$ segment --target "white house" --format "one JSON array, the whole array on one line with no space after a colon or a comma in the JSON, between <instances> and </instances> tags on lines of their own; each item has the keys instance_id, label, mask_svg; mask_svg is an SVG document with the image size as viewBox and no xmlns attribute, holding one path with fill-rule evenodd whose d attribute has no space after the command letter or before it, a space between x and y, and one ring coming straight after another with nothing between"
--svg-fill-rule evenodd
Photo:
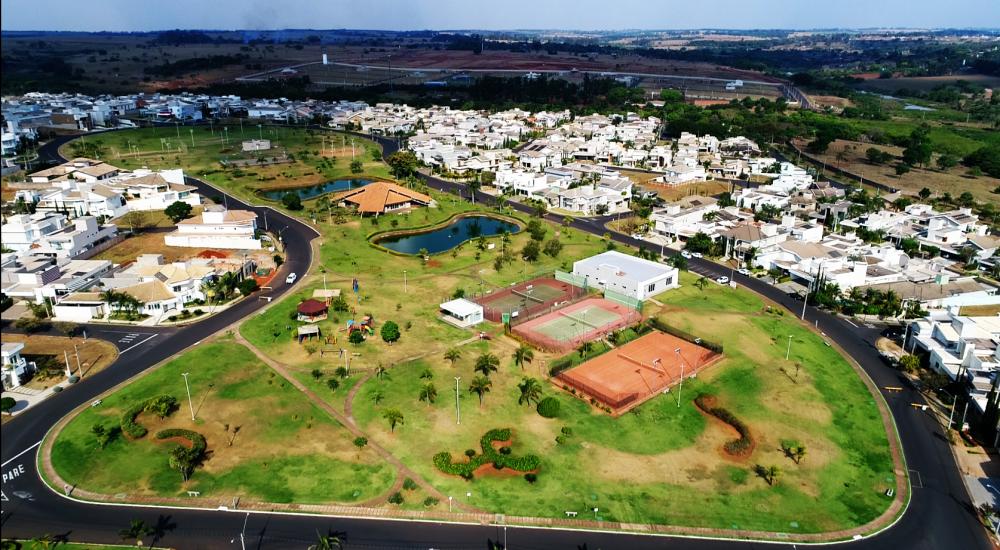
<instances>
[{"instance_id":1,"label":"white house","mask_svg":"<svg viewBox=\"0 0 1000 550\"><path fill-rule=\"evenodd\" d=\"M9 216L6 223L0 225L0 239L4 248L17 252L24 252L34 246L44 237L60 230L65 224L66 219L64 215L52 212L38 212L34 214L22 214Z\"/></svg>"},{"instance_id":2,"label":"white house","mask_svg":"<svg viewBox=\"0 0 1000 550\"><path fill-rule=\"evenodd\" d=\"M57 231L44 236L27 251L30 255L68 258L75 258L113 239L117 234L118 230L116 224L99 224L96 218L92 216L83 216L74 220L72 224L66 226Z\"/></svg>"},{"instance_id":3,"label":"white house","mask_svg":"<svg viewBox=\"0 0 1000 550\"><path fill-rule=\"evenodd\" d=\"M140 169L108 180L104 185L125 195L127 210L136 211L163 210L175 202L183 202L193 206L201 205L201 198L194 187L184 183L184 174L182 169L161 170L156 172L146 169Z\"/></svg>"},{"instance_id":4,"label":"white house","mask_svg":"<svg viewBox=\"0 0 1000 550\"><path fill-rule=\"evenodd\" d=\"M236 210L227 210L217 206L208 208L198 217L178 222L176 230L165 236L165 243L169 246L234 249L261 249L261 242L256 236L256 214L250 211Z\"/></svg>"},{"instance_id":5,"label":"white house","mask_svg":"<svg viewBox=\"0 0 1000 550\"><path fill-rule=\"evenodd\" d=\"M34 362L28 362L21 356L21 352L25 346L22 342L4 342L0 348L0 358L2 358L2 386L4 390L7 390L19 387L29 374L34 371L35 367Z\"/></svg>"},{"instance_id":6,"label":"white house","mask_svg":"<svg viewBox=\"0 0 1000 550\"><path fill-rule=\"evenodd\" d=\"M474 302L461 298L441 303L439 307L442 313L442 319L451 324L461 327L466 327L473 326L482 322L484 318L483 306Z\"/></svg>"},{"instance_id":7,"label":"white house","mask_svg":"<svg viewBox=\"0 0 1000 550\"><path fill-rule=\"evenodd\" d=\"M573 274L586 279L588 286L621 293L639 300L645 300L666 290L679 287L679 272L677 268L614 251L608 251L574 263Z\"/></svg>"}]
</instances>

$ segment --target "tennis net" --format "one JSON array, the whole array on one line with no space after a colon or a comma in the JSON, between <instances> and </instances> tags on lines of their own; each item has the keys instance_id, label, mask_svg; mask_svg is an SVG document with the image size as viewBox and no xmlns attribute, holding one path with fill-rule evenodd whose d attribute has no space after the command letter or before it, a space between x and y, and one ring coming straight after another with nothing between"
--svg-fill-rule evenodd
<instances>
[{"instance_id":1,"label":"tennis net","mask_svg":"<svg viewBox=\"0 0 1000 550\"><path fill-rule=\"evenodd\" d=\"M569 314L564 312L558 312L563 316L571 320L590 327L596 329L600 326L588 321Z\"/></svg>"},{"instance_id":2,"label":"tennis net","mask_svg":"<svg viewBox=\"0 0 1000 550\"><path fill-rule=\"evenodd\" d=\"M519 291L515 289L511 289L511 292L515 295L531 300L537 303L544 303L545 301L544 299L538 298L525 293Z\"/></svg>"}]
</instances>

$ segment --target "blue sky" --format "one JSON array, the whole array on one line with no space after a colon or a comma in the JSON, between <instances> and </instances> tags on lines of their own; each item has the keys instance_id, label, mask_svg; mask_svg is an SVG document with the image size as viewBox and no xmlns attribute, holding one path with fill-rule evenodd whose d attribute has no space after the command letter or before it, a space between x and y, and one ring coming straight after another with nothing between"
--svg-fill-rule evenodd
<instances>
[{"instance_id":1,"label":"blue sky","mask_svg":"<svg viewBox=\"0 0 1000 550\"><path fill-rule=\"evenodd\" d=\"M263 0L4 0L0 5L2 30L31 30L136 31L184 28L251 29L306 28L356 28L402 30L425 29L603 29L772 28L895 27L1000 27L1000 0L749 0L488 0L282 0L278 2Z\"/></svg>"}]
</instances>

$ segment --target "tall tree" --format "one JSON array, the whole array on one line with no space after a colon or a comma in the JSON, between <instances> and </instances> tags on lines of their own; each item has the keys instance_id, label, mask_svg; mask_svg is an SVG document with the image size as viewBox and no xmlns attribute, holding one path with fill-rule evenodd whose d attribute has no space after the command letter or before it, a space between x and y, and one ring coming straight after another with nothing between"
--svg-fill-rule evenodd
<instances>
[{"instance_id":1,"label":"tall tree","mask_svg":"<svg viewBox=\"0 0 1000 550\"><path fill-rule=\"evenodd\" d=\"M468 392L477 394L481 406L482 406L484 395L491 391L492 383L488 377L484 376L476 376L470 383Z\"/></svg>"},{"instance_id":2,"label":"tall tree","mask_svg":"<svg viewBox=\"0 0 1000 550\"><path fill-rule=\"evenodd\" d=\"M481 373L484 377L488 377L493 372L497 372L500 362L499 358L495 355L491 353L485 353L477 357L473 371Z\"/></svg>"},{"instance_id":3,"label":"tall tree","mask_svg":"<svg viewBox=\"0 0 1000 550\"><path fill-rule=\"evenodd\" d=\"M523 370L525 363L530 363L533 361L534 357L533 351L526 345L522 344L514 351L513 357L515 364Z\"/></svg>"},{"instance_id":4,"label":"tall tree","mask_svg":"<svg viewBox=\"0 0 1000 550\"><path fill-rule=\"evenodd\" d=\"M436 399L437 395L437 391L435 385L431 382L427 382L421 389L419 395L419 401L426 401L430 405L434 403Z\"/></svg>"},{"instance_id":5,"label":"tall tree","mask_svg":"<svg viewBox=\"0 0 1000 550\"><path fill-rule=\"evenodd\" d=\"M404 417L400 410L393 408L384 410L382 417L388 422L390 426L391 432L394 432L395 427L404 423Z\"/></svg>"},{"instance_id":6,"label":"tall tree","mask_svg":"<svg viewBox=\"0 0 1000 550\"><path fill-rule=\"evenodd\" d=\"M462 354L461 350L457 348L450 348L445 352L443 356L445 360L449 361L453 368L456 361L461 358Z\"/></svg>"},{"instance_id":7,"label":"tall tree","mask_svg":"<svg viewBox=\"0 0 1000 550\"><path fill-rule=\"evenodd\" d=\"M536 403L541 400L542 392L542 388L540 382L534 378L527 378L526 376L518 386L520 393L518 405Z\"/></svg>"}]
</instances>

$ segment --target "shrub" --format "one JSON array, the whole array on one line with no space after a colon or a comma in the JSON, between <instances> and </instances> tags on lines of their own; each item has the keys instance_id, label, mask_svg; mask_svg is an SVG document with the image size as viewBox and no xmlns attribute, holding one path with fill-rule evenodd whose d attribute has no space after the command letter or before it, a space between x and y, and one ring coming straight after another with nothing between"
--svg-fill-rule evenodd
<instances>
[{"instance_id":1,"label":"shrub","mask_svg":"<svg viewBox=\"0 0 1000 550\"><path fill-rule=\"evenodd\" d=\"M399 505L403 503L404 499L403 495L399 492L394 492L388 499L388 503Z\"/></svg>"},{"instance_id":2,"label":"shrub","mask_svg":"<svg viewBox=\"0 0 1000 550\"><path fill-rule=\"evenodd\" d=\"M64 390L63 389L61 386L56 386L52 388L52 392L54 393L58 393Z\"/></svg>"},{"instance_id":3,"label":"shrub","mask_svg":"<svg viewBox=\"0 0 1000 550\"><path fill-rule=\"evenodd\" d=\"M194 315L199 316L204 314L204 312L203 310L199 308L200 309L196 309L193 311Z\"/></svg>"},{"instance_id":4,"label":"shrub","mask_svg":"<svg viewBox=\"0 0 1000 550\"><path fill-rule=\"evenodd\" d=\"M417 484L410 478L406 478L403 483L402 487L406 490L411 491L417 489Z\"/></svg>"},{"instance_id":5,"label":"shrub","mask_svg":"<svg viewBox=\"0 0 1000 550\"><path fill-rule=\"evenodd\" d=\"M507 455L511 454L511 448L508 446L504 446L499 449L500 454Z\"/></svg>"},{"instance_id":6,"label":"shrub","mask_svg":"<svg viewBox=\"0 0 1000 550\"><path fill-rule=\"evenodd\" d=\"M165 395L161 395L135 404L126 409L122 414L120 418L120 425L123 432L131 439L138 439L143 437L149 432L146 428L135 422L135 418L142 412L151 412L157 414L160 418L164 418L174 412L178 406L178 402L173 396Z\"/></svg>"},{"instance_id":7,"label":"shrub","mask_svg":"<svg viewBox=\"0 0 1000 550\"><path fill-rule=\"evenodd\" d=\"M704 411L712 415L733 427L740 434L740 438L727 441L724 445L724 450L731 455L742 455L749 451L753 446L753 440L748 427L730 411L722 407L712 406L708 400L709 396L705 394L701 394L695 398L696 405Z\"/></svg>"},{"instance_id":8,"label":"shrub","mask_svg":"<svg viewBox=\"0 0 1000 550\"><path fill-rule=\"evenodd\" d=\"M553 397L546 397L539 402L536 408L539 415L546 418L554 418L559 415L560 407L560 402Z\"/></svg>"},{"instance_id":9,"label":"shrub","mask_svg":"<svg viewBox=\"0 0 1000 550\"><path fill-rule=\"evenodd\" d=\"M424 506L427 507L432 507L438 504L439 502L438 498L432 497L427 497L423 502Z\"/></svg>"},{"instance_id":10,"label":"shrub","mask_svg":"<svg viewBox=\"0 0 1000 550\"><path fill-rule=\"evenodd\" d=\"M565 436L561 435L560 435L555 438L556 443L560 445L564 444L566 440Z\"/></svg>"},{"instance_id":11,"label":"shrub","mask_svg":"<svg viewBox=\"0 0 1000 550\"><path fill-rule=\"evenodd\" d=\"M79 382L80 379L78 375L70 375L67 380L70 384L74 384L78 382Z\"/></svg>"},{"instance_id":12,"label":"shrub","mask_svg":"<svg viewBox=\"0 0 1000 550\"><path fill-rule=\"evenodd\" d=\"M190 440L192 444L191 451L195 452L200 455L207 449L207 442L204 436L197 432L191 430L176 428L166 429L156 433L156 439L167 439L175 437L179 437Z\"/></svg>"},{"instance_id":13,"label":"shrub","mask_svg":"<svg viewBox=\"0 0 1000 550\"><path fill-rule=\"evenodd\" d=\"M537 480L537 474L528 472L530 473L528 473L524 474L524 478L527 482L532 484L536 482Z\"/></svg>"},{"instance_id":14,"label":"shrub","mask_svg":"<svg viewBox=\"0 0 1000 550\"><path fill-rule=\"evenodd\" d=\"M475 456L476 455L476 451L473 449L468 449L465 451L465 455L470 458Z\"/></svg>"},{"instance_id":15,"label":"shrub","mask_svg":"<svg viewBox=\"0 0 1000 550\"><path fill-rule=\"evenodd\" d=\"M177 321L178 318L177 315L171 315L169 316L168 317L168 321L173 322Z\"/></svg>"},{"instance_id":16,"label":"shrub","mask_svg":"<svg viewBox=\"0 0 1000 550\"><path fill-rule=\"evenodd\" d=\"M368 444L368 441L366 437L360 436L358 437L357 437L353 440L353 444L359 449L363 448L364 447Z\"/></svg>"},{"instance_id":17,"label":"shrub","mask_svg":"<svg viewBox=\"0 0 1000 550\"><path fill-rule=\"evenodd\" d=\"M473 479L473 472L482 465L490 463L497 469L509 468L518 471L526 472L537 469L541 462L540 458L534 455L515 456L498 452L492 445L494 441L508 441L511 437L511 432L509 428L490 430L483 435L480 441L483 453L469 455L467 450L468 460L464 462L454 463L449 452L445 451L435 454L433 458L433 462L436 468L446 474L458 475L468 480Z\"/></svg>"},{"instance_id":18,"label":"shrub","mask_svg":"<svg viewBox=\"0 0 1000 550\"><path fill-rule=\"evenodd\" d=\"M572 435L572 429L567 426L563 426L565 427L561 428L561 432L563 435L570 436Z\"/></svg>"}]
</instances>

